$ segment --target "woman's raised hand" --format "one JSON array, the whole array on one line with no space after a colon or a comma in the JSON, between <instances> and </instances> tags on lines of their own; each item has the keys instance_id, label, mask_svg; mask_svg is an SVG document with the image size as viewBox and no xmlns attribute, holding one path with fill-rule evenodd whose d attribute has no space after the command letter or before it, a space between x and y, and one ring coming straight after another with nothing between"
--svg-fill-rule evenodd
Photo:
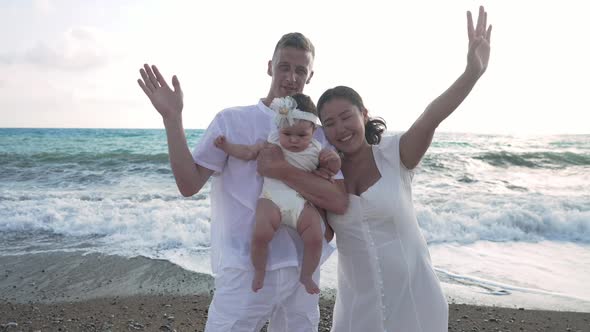
<instances>
[{"instance_id":1,"label":"woman's raised hand","mask_svg":"<svg viewBox=\"0 0 590 332\"><path fill-rule=\"evenodd\" d=\"M472 15L470 11L467 12L467 24L469 44L467 60L467 67L466 71L470 74L480 77L485 71L488 65L490 54L490 42L492 29L492 25L487 26L487 12L485 12L484 7L480 5L477 22L474 27L473 22Z\"/></svg>"},{"instance_id":2,"label":"woman's raised hand","mask_svg":"<svg viewBox=\"0 0 590 332\"><path fill-rule=\"evenodd\" d=\"M172 78L172 83L174 90L170 88L156 66L154 65L150 66L146 64L140 70L141 79L138 79L138 83L153 105L165 120L175 117L180 116L183 108L183 95L178 78L174 75Z\"/></svg>"}]
</instances>

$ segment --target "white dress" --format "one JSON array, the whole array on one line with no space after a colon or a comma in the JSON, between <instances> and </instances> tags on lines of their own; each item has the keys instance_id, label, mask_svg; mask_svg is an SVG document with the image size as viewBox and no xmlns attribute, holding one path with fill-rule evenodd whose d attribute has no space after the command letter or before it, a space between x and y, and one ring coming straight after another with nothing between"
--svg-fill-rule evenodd
<instances>
[{"instance_id":1,"label":"white dress","mask_svg":"<svg viewBox=\"0 0 590 332\"><path fill-rule=\"evenodd\" d=\"M268 199L275 203L280 210L281 218L281 223L286 225L296 230L299 217L305 205L305 200L300 194L280 180L265 177L260 197ZM293 152L286 149L281 146L279 140L279 133L274 129L269 136L268 142L279 146L282 150L286 161L290 164L304 171L310 172L316 169L319 163L319 155L322 148L321 143L314 139L312 139L309 145L305 150L298 152Z\"/></svg>"},{"instance_id":2,"label":"white dress","mask_svg":"<svg viewBox=\"0 0 590 332\"><path fill-rule=\"evenodd\" d=\"M338 286L332 328L333 332L383 331L392 332L435 332L448 330L448 305L432 265L426 242L419 228L413 207L411 189L412 173L399 161L399 136L383 137L381 143L373 147L374 159L382 178L359 196L350 195L349 208L344 215L329 214L328 221L335 231L338 254Z\"/></svg>"}]
</instances>

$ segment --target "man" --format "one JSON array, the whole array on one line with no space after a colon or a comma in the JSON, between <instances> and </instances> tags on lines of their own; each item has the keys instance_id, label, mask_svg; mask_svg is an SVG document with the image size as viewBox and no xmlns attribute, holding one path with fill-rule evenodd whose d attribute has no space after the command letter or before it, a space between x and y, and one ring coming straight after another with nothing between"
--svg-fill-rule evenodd
<instances>
[{"instance_id":1,"label":"man","mask_svg":"<svg viewBox=\"0 0 590 332\"><path fill-rule=\"evenodd\" d=\"M268 107L273 99L302 92L313 76L314 45L301 33L291 33L283 36L277 44L267 71L272 80L268 95L256 105L226 109L217 114L191 154L188 147L182 123L183 94L176 76L172 79L174 89L170 89L157 68L146 65L140 71L142 78L137 81L156 109L162 116L166 130L171 164L178 188L184 196L191 196L198 192L212 175L211 198L211 257L216 290L210 305L206 331L259 331L269 318L269 331L317 331L319 322L318 295L309 295L299 280L299 263L303 245L295 231L281 226L270 243L267 270L264 287L255 294L250 288L254 273L250 257L250 244L257 200L260 194L263 176L279 179L294 189L316 206L337 213L344 213L349 201L340 177L333 183L321 177L295 168L284 160L280 148L272 146L262 150L257 161L244 161L233 158L214 146L215 138L222 135L232 142L251 144L266 139L271 129L272 110ZM323 132L319 127L314 137L325 144ZM331 249L324 243L323 259L329 255ZM319 277L319 268L313 276L317 284Z\"/></svg>"}]
</instances>

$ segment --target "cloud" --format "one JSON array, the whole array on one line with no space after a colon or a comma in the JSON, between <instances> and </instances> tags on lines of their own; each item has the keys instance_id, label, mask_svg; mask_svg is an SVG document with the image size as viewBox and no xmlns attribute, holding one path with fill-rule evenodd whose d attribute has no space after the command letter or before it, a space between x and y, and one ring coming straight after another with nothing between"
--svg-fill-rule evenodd
<instances>
[{"instance_id":1,"label":"cloud","mask_svg":"<svg viewBox=\"0 0 590 332\"><path fill-rule=\"evenodd\" d=\"M55 8L51 0L34 0L32 4L35 11L44 14L49 14L53 12L54 12Z\"/></svg>"},{"instance_id":2,"label":"cloud","mask_svg":"<svg viewBox=\"0 0 590 332\"><path fill-rule=\"evenodd\" d=\"M14 61L14 57L10 56L6 54L0 54L0 64L12 64Z\"/></svg>"},{"instance_id":3,"label":"cloud","mask_svg":"<svg viewBox=\"0 0 590 332\"><path fill-rule=\"evenodd\" d=\"M51 69L70 70L87 70L102 66L108 62L109 54L101 32L94 28L88 27L74 27L65 32L61 38L52 44L42 41L37 42L35 46L21 53L7 54L0 54L0 63L7 64L31 64Z\"/></svg>"}]
</instances>

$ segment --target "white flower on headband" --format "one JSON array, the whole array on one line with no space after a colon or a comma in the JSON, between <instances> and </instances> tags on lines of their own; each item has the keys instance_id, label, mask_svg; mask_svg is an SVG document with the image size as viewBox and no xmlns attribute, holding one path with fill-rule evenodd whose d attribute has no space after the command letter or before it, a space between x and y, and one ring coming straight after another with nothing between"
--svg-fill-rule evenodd
<instances>
[{"instance_id":1,"label":"white flower on headband","mask_svg":"<svg viewBox=\"0 0 590 332\"><path fill-rule=\"evenodd\" d=\"M289 126L293 125L294 121L292 114L292 110L295 110L297 107L297 103L291 96L287 96L282 98L274 98L271 103L270 108L276 112L275 121L278 127Z\"/></svg>"},{"instance_id":2,"label":"white flower on headband","mask_svg":"<svg viewBox=\"0 0 590 332\"><path fill-rule=\"evenodd\" d=\"M283 128L288 126L292 126L295 122L295 119L306 120L312 122L314 125L317 124L318 119L314 114L297 109L297 103L293 97L289 96L284 97L280 98L274 98L270 105L270 108L275 111L275 122L278 128Z\"/></svg>"}]
</instances>

